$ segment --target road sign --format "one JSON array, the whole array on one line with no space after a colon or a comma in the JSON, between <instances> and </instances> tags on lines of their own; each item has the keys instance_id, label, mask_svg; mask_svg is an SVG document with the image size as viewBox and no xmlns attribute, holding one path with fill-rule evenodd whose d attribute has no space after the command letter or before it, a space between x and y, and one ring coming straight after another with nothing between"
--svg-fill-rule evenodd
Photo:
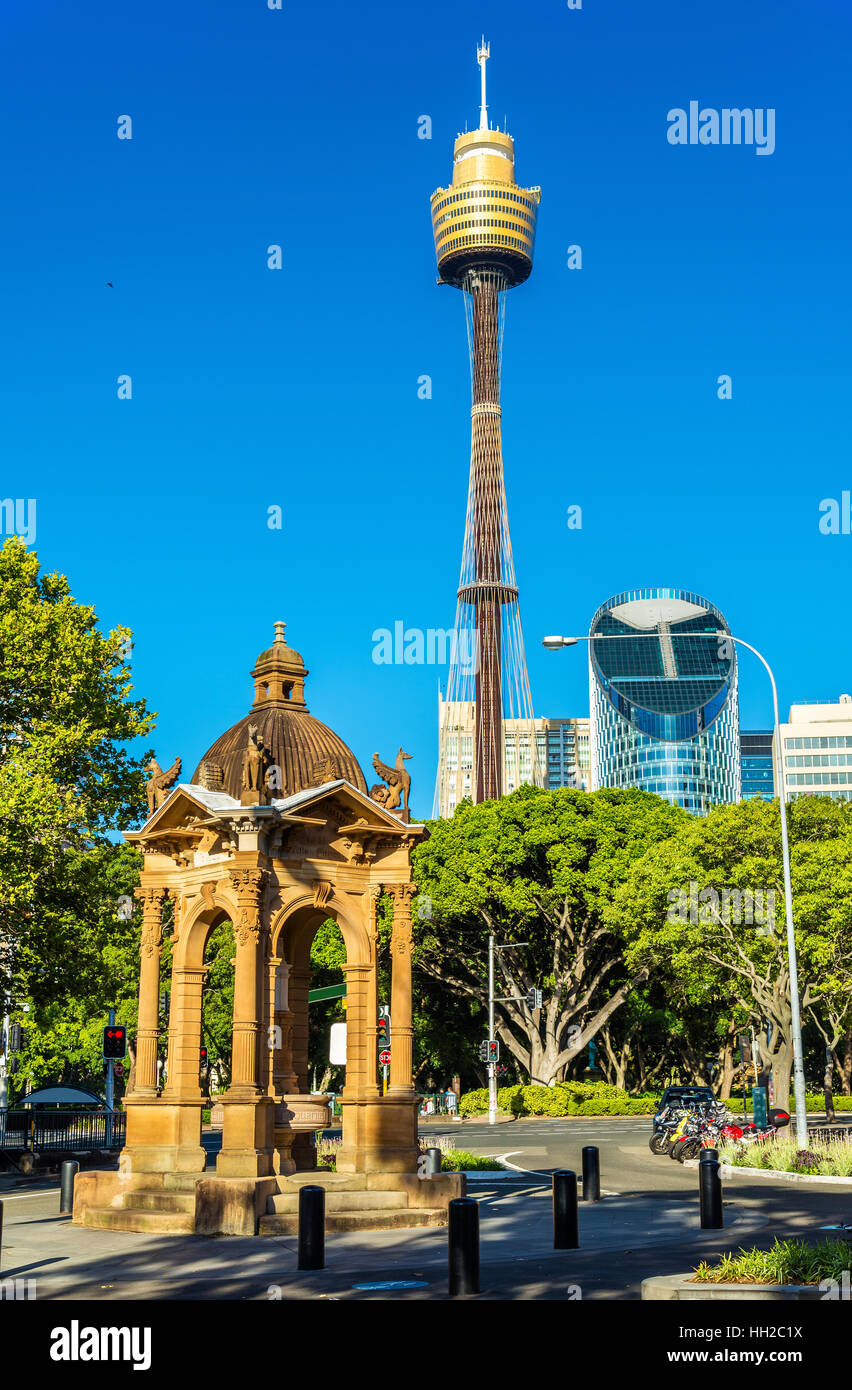
<instances>
[{"instance_id":1,"label":"road sign","mask_svg":"<svg viewBox=\"0 0 852 1390\"><path fill-rule=\"evenodd\" d=\"M385 1049L379 1053L379 1061L381 1065L389 1065L391 1060L391 1054L389 1049Z\"/></svg>"}]
</instances>

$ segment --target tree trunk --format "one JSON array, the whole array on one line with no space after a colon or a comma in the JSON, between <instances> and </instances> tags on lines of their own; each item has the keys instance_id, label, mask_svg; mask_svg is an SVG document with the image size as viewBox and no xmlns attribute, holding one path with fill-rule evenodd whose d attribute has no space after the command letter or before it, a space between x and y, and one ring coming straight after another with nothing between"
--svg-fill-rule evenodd
<instances>
[{"instance_id":1,"label":"tree trunk","mask_svg":"<svg viewBox=\"0 0 852 1390\"><path fill-rule=\"evenodd\" d=\"M735 1054L731 1037L728 1033L721 1048L721 1066L717 1081L718 1089L717 1094L720 1099L726 1100L730 1098L738 1067L738 1060Z\"/></svg>"},{"instance_id":2,"label":"tree trunk","mask_svg":"<svg viewBox=\"0 0 852 1390\"><path fill-rule=\"evenodd\" d=\"M775 1106L786 1110L790 1110L790 1089L793 1059L792 1043L786 1043L772 1055L772 1075L774 1091L774 1102Z\"/></svg>"},{"instance_id":3,"label":"tree trunk","mask_svg":"<svg viewBox=\"0 0 852 1390\"><path fill-rule=\"evenodd\" d=\"M843 1049L841 1071L841 1090L843 1095L848 1096L852 1093L852 1030L845 1032L843 1040Z\"/></svg>"}]
</instances>

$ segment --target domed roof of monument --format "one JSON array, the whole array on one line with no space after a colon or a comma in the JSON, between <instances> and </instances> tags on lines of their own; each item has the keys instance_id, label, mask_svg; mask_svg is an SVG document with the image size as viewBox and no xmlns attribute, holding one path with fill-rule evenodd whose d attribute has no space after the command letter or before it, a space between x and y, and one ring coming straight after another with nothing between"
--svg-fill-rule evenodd
<instances>
[{"instance_id":1,"label":"domed roof of monument","mask_svg":"<svg viewBox=\"0 0 852 1390\"><path fill-rule=\"evenodd\" d=\"M259 655L251 674L255 684L255 698L249 713L220 736L202 757L191 781L210 790L223 791L239 800L241 796L244 762L252 728L261 744L269 766L280 770L269 780L270 796L277 799L342 778L366 793L365 777L353 753L338 735L309 713L304 697L304 685L308 672L300 654L286 643L284 622L276 622L274 644Z\"/></svg>"}]
</instances>

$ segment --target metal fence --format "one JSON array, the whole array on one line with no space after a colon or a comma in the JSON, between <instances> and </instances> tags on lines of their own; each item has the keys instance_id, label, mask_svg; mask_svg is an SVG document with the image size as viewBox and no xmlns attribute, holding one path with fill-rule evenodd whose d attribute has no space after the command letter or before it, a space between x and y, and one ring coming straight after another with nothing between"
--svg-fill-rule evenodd
<instances>
[{"instance_id":1,"label":"metal fence","mask_svg":"<svg viewBox=\"0 0 852 1390\"><path fill-rule=\"evenodd\" d=\"M121 1148L125 1143L126 1113L101 1110L73 1111L67 1110L37 1110L29 1109L0 1111L0 1149L42 1152L67 1150L78 1151Z\"/></svg>"},{"instance_id":2,"label":"metal fence","mask_svg":"<svg viewBox=\"0 0 852 1390\"><path fill-rule=\"evenodd\" d=\"M831 1142L847 1142L852 1141L852 1125L848 1124L838 1123L827 1126L809 1126L809 1138Z\"/></svg>"}]
</instances>

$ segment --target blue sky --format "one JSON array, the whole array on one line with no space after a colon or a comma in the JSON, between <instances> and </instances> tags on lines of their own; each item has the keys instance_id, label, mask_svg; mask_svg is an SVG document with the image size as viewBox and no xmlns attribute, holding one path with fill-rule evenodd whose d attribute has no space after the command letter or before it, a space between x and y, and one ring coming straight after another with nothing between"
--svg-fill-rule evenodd
<instances>
[{"instance_id":1,"label":"blue sky","mask_svg":"<svg viewBox=\"0 0 852 1390\"><path fill-rule=\"evenodd\" d=\"M133 627L136 688L160 714L154 744L164 766L179 752L186 771L251 701L248 671L280 616L309 667L309 707L349 742L363 764L408 748L415 812L429 814L436 766L436 668L375 665L371 633L381 627L449 628L454 618L469 465L469 385L461 295L436 285L428 195L450 179L454 135L477 118L476 40L488 36L490 113L515 136L518 181L543 187L532 279L509 296L504 354L504 455L512 532L535 712L583 715L589 706L584 647L552 656L539 646L544 632L584 630L601 601L637 584L674 584L708 596L777 669L782 704L852 688L846 620L852 537L819 533L819 502L849 489L849 69L852 23L845 0L638 4L633 0L585 0L579 12L562 4L294 5L270 12L264 0L65 5L6 0L1 89L5 211L0 223L2 496L37 498L37 553L103 621ZM666 113L695 99L704 107L775 108L777 149L669 145ZM767 725L771 710L764 672L747 656L740 672L743 725ZM267 270L266 246L282 245L284 269ZM583 270L568 270L566 248L583 246ZM132 375L133 400L117 399L117 377ZM717 376L732 376L732 400L717 400ZM583 530L567 529L567 507L583 507ZM118 116L132 116L133 140L116 138ZM432 400L417 399L420 375L433 377ZM432 117L432 140L416 138L420 115ZM266 526L272 505L283 507L282 530Z\"/></svg>"}]
</instances>

